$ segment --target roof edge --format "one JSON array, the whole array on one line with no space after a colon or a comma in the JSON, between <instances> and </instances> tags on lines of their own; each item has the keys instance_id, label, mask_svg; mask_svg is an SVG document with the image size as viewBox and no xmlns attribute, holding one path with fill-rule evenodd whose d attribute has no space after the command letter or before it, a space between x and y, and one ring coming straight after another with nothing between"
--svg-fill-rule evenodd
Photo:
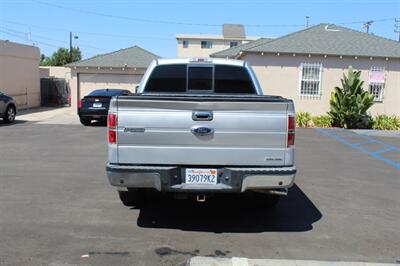
<instances>
[{"instance_id":1,"label":"roof edge","mask_svg":"<svg viewBox=\"0 0 400 266\"><path fill-rule=\"evenodd\" d=\"M277 52L263 51L265 52L259 51L247 51L244 50L240 51L242 54L246 53L251 54L249 53L255 54L259 53L268 54L275 54L279 53L281 55L290 55L294 54L299 55L307 55L326 56L324 55L331 56L336 56L341 57L339 56L348 57L360 57L371 58L369 57L375 58L379 58L383 59L387 58L392 59L399 59L400 57L390 56L374 56L368 55L354 54L354 55L330 53L319 53L311 52L307 53L301 52Z\"/></svg>"}]
</instances>

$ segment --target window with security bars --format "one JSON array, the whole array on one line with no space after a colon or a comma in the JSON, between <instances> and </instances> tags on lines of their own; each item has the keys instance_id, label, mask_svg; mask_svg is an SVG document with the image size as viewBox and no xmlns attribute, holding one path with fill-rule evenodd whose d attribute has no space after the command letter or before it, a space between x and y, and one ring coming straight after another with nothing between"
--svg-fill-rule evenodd
<instances>
[{"instance_id":1,"label":"window with security bars","mask_svg":"<svg viewBox=\"0 0 400 266\"><path fill-rule=\"evenodd\" d=\"M370 71L369 72L369 93L374 96L374 101L379 102L383 101L383 97L385 82L385 71L383 67L371 67Z\"/></svg>"},{"instance_id":2,"label":"window with security bars","mask_svg":"<svg viewBox=\"0 0 400 266\"><path fill-rule=\"evenodd\" d=\"M321 80L322 64L318 63L302 63L301 66L300 95L303 96L320 96L321 94Z\"/></svg>"}]
</instances>

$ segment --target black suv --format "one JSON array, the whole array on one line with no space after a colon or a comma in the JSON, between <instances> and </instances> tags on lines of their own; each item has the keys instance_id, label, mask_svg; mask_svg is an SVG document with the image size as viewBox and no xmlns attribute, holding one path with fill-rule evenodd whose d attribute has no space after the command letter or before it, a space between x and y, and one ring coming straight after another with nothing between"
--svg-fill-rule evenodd
<instances>
[{"instance_id":1,"label":"black suv","mask_svg":"<svg viewBox=\"0 0 400 266\"><path fill-rule=\"evenodd\" d=\"M98 89L93 91L78 102L78 114L80 118L80 122L84 125L90 125L92 120L96 120L104 123L107 121L107 117L109 106L110 101L112 97L116 96L125 95L129 95L132 93L128 90L118 89L110 89Z\"/></svg>"}]
</instances>

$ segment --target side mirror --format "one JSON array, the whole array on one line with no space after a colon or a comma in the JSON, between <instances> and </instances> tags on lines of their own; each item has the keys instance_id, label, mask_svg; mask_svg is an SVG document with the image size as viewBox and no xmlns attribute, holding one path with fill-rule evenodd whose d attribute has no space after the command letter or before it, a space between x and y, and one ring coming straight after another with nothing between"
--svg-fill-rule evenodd
<instances>
[{"instance_id":1,"label":"side mirror","mask_svg":"<svg viewBox=\"0 0 400 266\"><path fill-rule=\"evenodd\" d=\"M139 89L139 85L136 85L135 90L135 94L137 94Z\"/></svg>"}]
</instances>

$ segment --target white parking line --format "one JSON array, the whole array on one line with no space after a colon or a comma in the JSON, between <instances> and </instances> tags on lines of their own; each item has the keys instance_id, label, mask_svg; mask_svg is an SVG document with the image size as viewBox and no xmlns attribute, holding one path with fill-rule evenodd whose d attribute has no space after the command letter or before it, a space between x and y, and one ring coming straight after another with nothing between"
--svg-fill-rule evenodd
<instances>
[{"instance_id":1,"label":"white parking line","mask_svg":"<svg viewBox=\"0 0 400 266\"><path fill-rule=\"evenodd\" d=\"M336 261L327 261L305 260L288 260L266 259L251 259L234 257L232 258L223 258L203 257L199 256L191 258L189 262L189 266L253 266L351 266L393 266L399 264L382 263L360 262Z\"/></svg>"}]
</instances>

